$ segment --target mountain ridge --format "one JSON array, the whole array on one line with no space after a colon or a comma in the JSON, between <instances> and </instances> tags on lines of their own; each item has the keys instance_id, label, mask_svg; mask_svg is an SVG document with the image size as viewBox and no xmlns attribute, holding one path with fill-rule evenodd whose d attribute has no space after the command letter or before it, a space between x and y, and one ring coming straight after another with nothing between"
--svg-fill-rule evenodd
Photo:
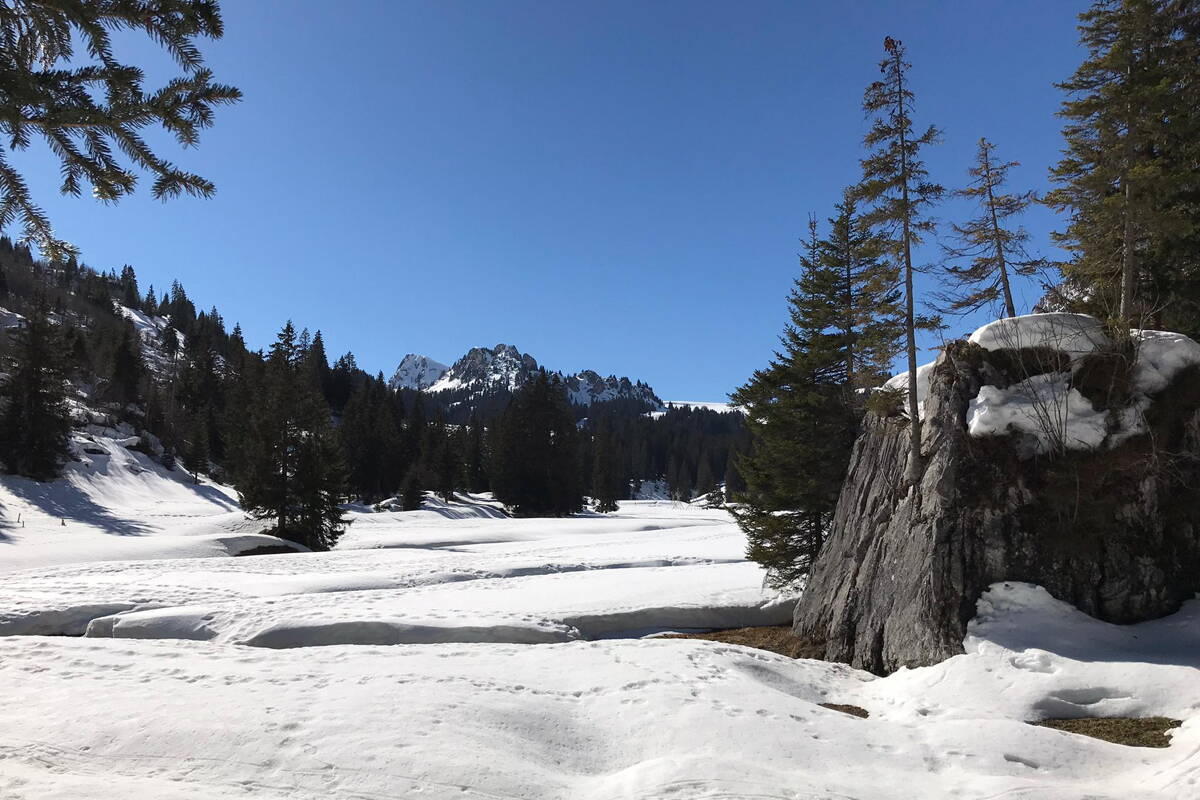
<instances>
[{"instance_id":1,"label":"mountain ridge","mask_svg":"<svg viewBox=\"0 0 1200 800\"><path fill-rule=\"evenodd\" d=\"M448 367L427 356L407 353L390 380L391 387L423 391L433 394L453 393L465 399L516 392L541 369L536 359L511 344L500 343L491 348L474 347ZM645 403L654 411L662 411L666 406L647 383L613 375L605 377L593 370L585 369L575 373L553 372L563 380L570 402L582 406L618 400L628 400Z\"/></svg>"}]
</instances>

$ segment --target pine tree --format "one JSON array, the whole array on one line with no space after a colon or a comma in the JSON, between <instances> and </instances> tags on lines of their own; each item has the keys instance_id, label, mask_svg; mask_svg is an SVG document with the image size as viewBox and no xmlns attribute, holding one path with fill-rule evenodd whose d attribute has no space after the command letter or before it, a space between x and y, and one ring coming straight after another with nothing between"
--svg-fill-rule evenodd
<instances>
[{"instance_id":1,"label":"pine tree","mask_svg":"<svg viewBox=\"0 0 1200 800\"><path fill-rule=\"evenodd\" d=\"M345 493L346 473L341 451L329 419L329 410L324 399L314 387L304 392L300 410L301 426L304 432L296 450L294 527L300 535L302 543L314 550L329 550L335 545L347 523L341 505ZM307 380L301 375L298 382L302 384Z\"/></svg>"},{"instance_id":2,"label":"pine tree","mask_svg":"<svg viewBox=\"0 0 1200 800\"><path fill-rule=\"evenodd\" d=\"M1002 162L995 157L993 144L982 137L978 144L975 164L969 171L972 180L966 188L953 192L954 196L975 201L980 214L963 225L952 224L956 242L944 250L950 262L967 260L967 265L948 264L946 270L950 290L938 296L949 313L967 313L1000 303L1009 318L1018 315L1010 281L1013 276L1029 277L1044 263L1029 256L1026 247L1030 235L1022 228L1009 228L1009 220L1025 211L1035 200L1033 191L1016 194L1005 193L1007 174L1018 162Z\"/></svg>"},{"instance_id":3,"label":"pine tree","mask_svg":"<svg viewBox=\"0 0 1200 800\"><path fill-rule=\"evenodd\" d=\"M914 247L921 243L921 236L935 231L934 222L923 212L943 195L942 186L928 181L927 171L920 157L924 148L939 141L940 132L932 125L919 135L914 134L912 115L915 97L907 82L911 64L905 60L905 47L897 40L886 36L884 45L887 56L879 63L884 78L869 85L864 95L863 108L874 120L863 142L870 152L862 162L863 178L856 191L858 197L873 206L866 217L886 243L887 255L902 268L905 308L905 331L908 368L908 406L910 433L909 482L916 483L923 469L920 446L921 436L916 384L917 357L916 330L932 323L918 316L916 310Z\"/></svg>"},{"instance_id":4,"label":"pine tree","mask_svg":"<svg viewBox=\"0 0 1200 800\"><path fill-rule=\"evenodd\" d=\"M130 165L119 162L115 152L123 152L135 167L156 176L151 193L156 199L186 194L209 197L215 189L210 181L180 169L154 153L140 133L146 127L159 124L183 146L197 145L200 132L212 124L214 107L239 100L237 88L214 83L195 41L199 37L219 39L224 31L219 9L215 0L134 0L56 3L15 0L0 8L0 68L5 76L0 130L10 150L26 150L36 134L45 140L60 162L61 193L78 196L87 184L101 201L114 202L134 191L137 179ZM0 228L17 222L23 228L23 240L36 244L46 258L59 262L76 250L55 236L50 222L32 198L28 185L0 150ZM122 31L143 32L168 51L185 73L156 90L144 87L145 70L116 61L110 34Z\"/></svg>"},{"instance_id":5,"label":"pine tree","mask_svg":"<svg viewBox=\"0 0 1200 800\"><path fill-rule=\"evenodd\" d=\"M114 353L107 391L108 398L122 406L140 402L140 387L145 371L138 334L132 323L127 322L123 327L120 340Z\"/></svg>"},{"instance_id":6,"label":"pine tree","mask_svg":"<svg viewBox=\"0 0 1200 800\"><path fill-rule=\"evenodd\" d=\"M595 510L602 513L615 512L619 509L618 501L625 498L624 482L619 469L616 446L610 424L607 419L602 419L596 430L593 449L591 483Z\"/></svg>"},{"instance_id":7,"label":"pine tree","mask_svg":"<svg viewBox=\"0 0 1200 800\"><path fill-rule=\"evenodd\" d=\"M479 493L487 491L489 485L486 468L485 429L477 414L473 413L468 425L464 448L463 467L464 472L463 483L469 493Z\"/></svg>"},{"instance_id":8,"label":"pine tree","mask_svg":"<svg viewBox=\"0 0 1200 800\"><path fill-rule=\"evenodd\" d=\"M863 370L848 371L847 364L857 361L846 353L861 341L846 335L838 320L846 296L837 259L828 260L811 219L808 248L801 260L802 273L789 297L789 324L780 340L784 348L766 368L756 371L750 381L731 396L745 411L753 448L737 457L736 470L746 484L739 507L731 510L748 537L747 557L766 567L769 582L777 587L793 584L806 575L826 539L862 410L851 383ZM873 281L875 275L867 270L859 277Z\"/></svg>"},{"instance_id":9,"label":"pine tree","mask_svg":"<svg viewBox=\"0 0 1200 800\"><path fill-rule=\"evenodd\" d=\"M329 410L303 368L304 360L293 325L288 321L272 345L242 446L241 467L234 479L245 509L258 519L275 519L274 534L314 549L332 548L344 526L339 507L345 484L344 466L329 421Z\"/></svg>"},{"instance_id":10,"label":"pine tree","mask_svg":"<svg viewBox=\"0 0 1200 800\"><path fill-rule=\"evenodd\" d=\"M141 297L139 291L135 272L131 266L125 265L122 270L120 278L121 291L122 295L120 301L122 305L134 309L138 309L141 304Z\"/></svg>"},{"instance_id":11,"label":"pine tree","mask_svg":"<svg viewBox=\"0 0 1200 800\"><path fill-rule=\"evenodd\" d=\"M37 297L26 321L17 334L9 378L0 391L4 404L0 412L0 455L8 471L42 481L50 480L57 476L62 464L68 455L68 439L71 423L66 401L65 378L63 373L61 344L56 329L49 317L49 307L44 297Z\"/></svg>"},{"instance_id":12,"label":"pine tree","mask_svg":"<svg viewBox=\"0 0 1200 800\"><path fill-rule=\"evenodd\" d=\"M1195 224L1195 199L1200 188L1196 165L1200 160L1200 90L1194 75L1200 55L1200 9L1193 3L1158 0L1099 0L1080 16L1081 41L1088 55L1072 77L1058 86L1069 95L1058 114L1066 120L1064 157L1050 172L1058 187L1045 197L1047 204L1069 215L1065 229L1055 234L1055 240L1074 254L1063 271L1088 299L1085 309L1112 319L1114 332L1124 332L1143 314L1170 320L1177 330L1199 332L1200 288L1193 275L1200 252L1200 227Z\"/></svg>"},{"instance_id":13,"label":"pine tree","mask_svg":"<svg viewBox=\"0 0 1200 800\"><path fill-rule=\"evenodd\" d=\"M560 378L548 375L543 369L519 389L498 421L493 454L494 467L492 481L496 497L510 507L517 516L560 516L577 511L582 507L582 489L579 481L577 431L573 414Z\"/></svg>"},{"instance_id":14,"label":"pine tree","mask_svg":"<svg viewBox=\"0 0 1200 800\"><path fill-rule=\"evenodd\" d=\"M424 488L420 479L420 472L415 463L409 470L404 479L401 486L401 508L405 511L414 511L421 509L424 499Z\"/></svg>"},{"instance_id":15,"label":"pine tree","mask_svg":"<svg viewBox=\"0 0 1200 800\"><path fill-rule=\"evenodd\" d=\"M184 467L193 474L194 482L199 484L201 472L208 472L210 455L209 440L210 436L209 432L207 410L203 410L192 415L185 444L183 463Z\"/></svg>"}]
</instances>

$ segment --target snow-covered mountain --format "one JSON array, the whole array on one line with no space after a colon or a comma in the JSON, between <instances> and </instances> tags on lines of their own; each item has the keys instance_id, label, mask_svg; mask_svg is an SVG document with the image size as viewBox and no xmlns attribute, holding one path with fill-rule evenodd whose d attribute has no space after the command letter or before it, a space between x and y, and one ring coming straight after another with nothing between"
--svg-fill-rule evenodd
<instances>
[{"instance_id":1,"label":"snow-covered mountain","mask_svg":"<svg viewBox=\"0 0 1200 800\"><path fill-rule=\"evenodd\" d=\"M454 393L456 403L489 395L515 392L540 369L537 360L509 344L498 344L493 348L475 347L448 368L426 356L406 355L391 380L392 387L424 390L430 393ZM625 399L642 402L659 411L664 405L649 385L625 377L603 376L592 370L584 370L574 374L562 375L570 400L577 405L587 406L594 403Z\"/></svg>"},{"instance_id":2,"label":"snow-covered mountain","mask_svg":"<svg viewBox=\"0 0 1200 800\"><path fill-rule=\"evenodd\" d=\"M394 389L400 389L425 390L442 378L450 368L446 365L425 356L411 353L406 355L397 368L389 382L390 386Z\"/></svg>"},{"instance_id":3,"label":"snow-covered mountain","mask_svg":"<svg viewBox=\"0 0 1200 800\"><path fill-rule=\"evenodd\" d=\"M434 384L429 389L432 393L467 388L473 390L471 394L487 393L493 391L514 391L524 384L539 369L534 357L521 353L513 345L498 344L493 348L474 347L461 358Z\"/></svg>"}]
</instances>

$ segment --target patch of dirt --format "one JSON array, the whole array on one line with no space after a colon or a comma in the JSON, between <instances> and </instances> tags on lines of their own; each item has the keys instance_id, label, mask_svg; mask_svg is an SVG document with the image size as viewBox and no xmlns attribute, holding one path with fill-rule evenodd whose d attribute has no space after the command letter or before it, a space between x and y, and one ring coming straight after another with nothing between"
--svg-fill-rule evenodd
<instances>
[{"instance_id":1,"label":"patch of dirt","mask_svg":"<svg viewBox=\"0 0 1200 800\"><path fill-rule=\"evenodd\" d=\"M841 712L848 715L864 719L869 717L869 712L858 706L846 704L824 703L819 703L821 707Z\"/></svg>"},{"instance_id":2,"label":"patch of dirt","mask_svg":"<svg viewBox=\"0 0 1200 800\"><path fill-rule=\"evenodd\" d=\"M808 640L797 637L793 634L790 625L748 627L715 631L704 633L669 634L659 638L686 639L698 639L757 648L793 658L802 658L823 659L825 648Z\"/></svg>"},{"instance_id":3,"label":"patch of dirt","mask_svg":"<svg viewBox=\"0 0 1200 800\"><path fill-rule=\"evenodd\" d=\"M1181 725L1181 721L1162 717L1148 717L1146 718L1106 718L1050 719L1031 722L1030 724L1087 736L1113 743L1138 747L1168 747L1170 742L1166 732Z\"/></svg>"}]
</instances>

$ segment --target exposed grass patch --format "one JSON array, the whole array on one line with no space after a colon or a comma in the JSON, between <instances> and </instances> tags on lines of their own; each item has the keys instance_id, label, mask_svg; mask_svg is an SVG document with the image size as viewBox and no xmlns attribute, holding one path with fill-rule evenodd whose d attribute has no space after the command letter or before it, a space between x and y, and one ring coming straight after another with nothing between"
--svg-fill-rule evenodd
<instances>
[{"instance_id":1,"label":"exposed grass patch","mask_svg":"<svg viewBox=\"0 0 1200 800\"><path fill-rule=\"evenodd\" d=\"M1146 718L1102 718L1050 719L1032 722L1031 724L1086 736L1118 744L1139 747L1168 747L1170 742L1166 732L1181 725L1181 721L1162 717L1148 717Z\"/></svg>"},{"instance_id":2,"label":"exposed grass patch","mask_svg":"<svg viewBox=\"0 0 1200 800\"><path fill-rule=\"evenodd\" d=\"M832 710L838 711L848 715L864 719L869 717L869 713L867 710L855 705L830 703L820 703L819 706Z\"/></svg>"},{"instance_id":3,"label":"exposed grass patch","mask_svg":"<svg viewBox=\"0 0 1200 800\"><path fill-rule=\"evenodd\" d=\"M823 658L825 649L807 640L795 636L789 625L749 627L722 630L705 633L667 634L660 638L689 639L698 639L757 648L793 658Z\"/></svg>"}]
</instances>

